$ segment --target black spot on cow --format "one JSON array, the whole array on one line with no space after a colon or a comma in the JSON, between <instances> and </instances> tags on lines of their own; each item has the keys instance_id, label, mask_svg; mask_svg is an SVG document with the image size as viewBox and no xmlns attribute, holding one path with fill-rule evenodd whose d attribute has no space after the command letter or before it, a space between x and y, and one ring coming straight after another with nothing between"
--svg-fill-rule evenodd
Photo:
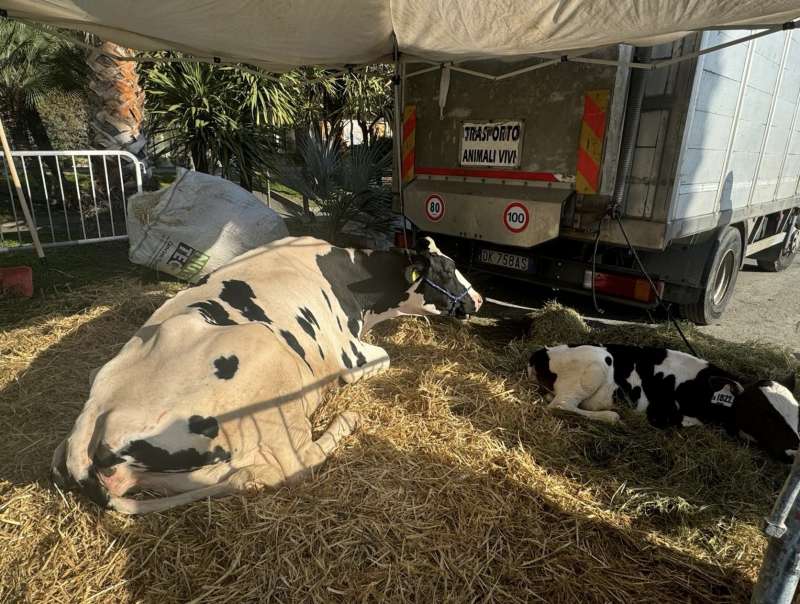
<instances>
[{"instance_id":1,"label":"black spot on cow","mask_svg":"<svg viewBox=\"0 0 800 604\"><path fill-rule=\"evenodd\" d=\"M329 298L325 291L321 289L321 292L324 299L329 309L329 310L333 311L332 306Z\"/></svg>"},{"instance_id":2,"label":"black spot on cow","mask_svg":"<svg viewBox=\"0 0 800 604\"><path fill-rule=\"evenodd\" d=\"M359 337L360 333L360 320L354 317L348 319L348 328L351 333L354 337Z\"/></svg>"},{"instance_id":3,"label":"black spot on cow","mask_svg":"<svg viewBox=\"0 0 800 604\"><path fill-rule=\"evenodd\" d=\"M205 321L212 325L221 326L236 325L237 323L231 319L227 311L216 300L207 300L188 305L191 308L198 308L200 313Z\"/></svg>"},{"instance_id":4,"label":"black spot on cow","mask_svg":"<svg viewBox=\"0 0 800 604\"><path fill-rule=\"evenodd\" d=\"M197 281L189 286L190 288L197 287L204 285L208 282L210 274L206 274Z\"/></svg>"},{"instance_id":5,"label":"black spot on cow","mask_svg":"<svg viewBox=\"0 0 800 604\"><path fill-rule=\"evenodd\" d=\"M232 455L222 447L218 445L211 450L202 452L194 448L189 448L171 452L155 445L145 440L137 440L130 442L119 454L131 458L131 465L150 471L159 472L186 472L217 463L230 461Z\"/></svg>"},{"instance_id":6,"label":"black spot on cow","mask_svg":"<svg viewBox=\"0 0 800 604\"><path fill-rule=\"evenodd\" d=\"M632 403L637 404L640 398L641 398L642 390L641 386L637 386L631 389L630 394L630 398Z\"/></svg>"},{"instance_id":7,"label":"black spot on cow","mask_svg":"<svg viewBox=\"0 0 800 604\"><path fill-rule=\"evenodd\" d=\"M352 260L350 253L344 249L332 247L330 251L317 257L317 264L322 274L331 286L331 290L346 315L351 332L354 332L350 321L362 319L362 311L368 309L377 314L398 306L408 298L408 285L403 277L408 261L403 255L388 251L377 251L367 254L360 250L353 251Z\"/></svg>"},{"instance_id":8,"label":"black spot on cow","mask_svg":"<svg viewBox=\"0 0 800 604\"><path fill-rule=\"evenodd\" d=\"M233 378L238 369L239 361L238 357L234 355L227 357L223 355L214 360L213 363L215 367L215 374L218 379L229 380Z\"/></svg>"},{"instance_id":9,"label":"black spot on cow","mask_svg":"<svg viewBox=\"0 0 800 604\"><path fill-rule=\"evenodd\" d=\"M310 323L314 325L318 329L320 329L320 325L312 311L306 307L300 307L299 309L304 318Z\"/></svg>"},{"instance_id":10,"label":"black spot on cow","mask_svg":"<svg viewBox=\"0 0 800 604\"><path fill-rule=\"evenodd\" d=\"M308 362L306 358L305 350L294 335L290 332L286 330L280 330L280 334L289 346L304 362L313 375L314 372L311 366Z\"/></svg>"},{"instance_id":11,"label":"black spot on cow","mask_svg":"<svg viewBox=\"0 0 800 604\"><path fill-rule=\"evenodd\" d=\"M116 470L115 466L126 460L113 452L105 442L100 442L95 451L93 458L93 463L95 470L106 476L112 476Z\"/></svg>"},{"instance_id":12,"label":"black spot on cow","mask_svg":"<svg viewBox=\"0 0 800 604\"><path fill-rule=\"evenodd\" d=\"M197 415L189 416L188 423L188 428L190 433L206 436L210 439L215 438L219 432L219 427L217 419L213 417L204 417Z\"/></svg>"},{"instance_id":13,"label":"black spot on cow","mask_svg":"<svg viewBox=\"0 0 800 604\"><path fill-rule=\"evenodd\" d=\"M251 321L268 324L272 323L263 310L255 301L256 297L252 289L246 282L239 280L228 280L223 282L223 288L220 294L220 298L238 311L246 318Z\"/></svg>"},{"instance_id":14,"label":"black spot on cow","mask_svg":"<svg viewBox=\"0 0 800 604\"><path fill-rule=\"evenodd\" d=\"M366 364L366 359L362 352L358 349L355 343L351 341L350 343L351 349L356 358L356 366L360 367Z\"/></svg>"},{"instance_id":15,"label":"black spot on cow","mask_svg":"<svg viewBox=\"0 0 800 604\"><path fill-rule=\"evenodd\" d=\"M316 333L314 328L311 323L301 316L297 316L296 319L297 322L303 330L307 333L309 337L316 340Z\"/></svg>"},{"instance_id":16,"label":"black spot on cow","mask_svg":"<svg viewBox=\"0 0 800 604\"><path fill-rule=\"evenodd\" d=\"M529 364L534 368L536 376L537 382L546 389L552 393L558 375L550 370L550 361L548 352L545 348L541 348L533 353L530 359Z\"/></svg>"},{"instance_id":17,"label":"black spot on cow","mask_svg":"<svg viewBox=\"0 0 800 604\"><path fill-rule=\"evenodd\" d=\"M352 369L353 365L352 361L349 356L348 356L346 351L342 350L341 358L343 363L347 369Z\"/></svg>"},{"instance_id":18,"label":"black spot on cow","mask_svg":"<svg viewBox=\"0 0 800 604\"><path fill-rule=\"evenodd\" d=\"M606 356L604 360L607 365L610 366L612 365L613 361L612 357L608 356Z\"/></svg>"},{"instance_id":19,"label":"black spot on cow","mask_svg":"<svg viewBox=\"0 0 800 604\"><path fill-rule=\"evenodd\" d=\"M343 331L342 325L340 319L338 315L336 317L337 324L340 332Z\"/></svg>"}]
</instances>

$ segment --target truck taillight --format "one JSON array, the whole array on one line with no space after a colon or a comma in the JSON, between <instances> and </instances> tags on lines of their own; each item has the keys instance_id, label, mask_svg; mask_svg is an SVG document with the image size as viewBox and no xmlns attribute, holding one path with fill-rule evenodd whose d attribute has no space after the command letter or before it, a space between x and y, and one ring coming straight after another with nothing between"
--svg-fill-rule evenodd
<instances>
[{"instance_id":1,"label":"truck taillight","mask_svg":"<svg viewBox=\"0 0 800 604\"><path fill-rule=\"evenodd\" d=\"M595 272L595 288L596 292L646 303L656 302L656 297L647 279L630 276ZM586 270L584 276L583 287L591 290L592 270ZM654 281L659 296L663 296L664 285L663 281Z\"/></svg>"},{"instance_id":2,"label":"truck taillight","mask_svg":"<svg viewBox=\"0 0 800 604\"><path fill-rule=\"evenodd\" d=\"M405 231L401 230L395 232L394 241L395 247L402 248L413 248L413 236L410 230Z\"/></svg>"}]
</instances>

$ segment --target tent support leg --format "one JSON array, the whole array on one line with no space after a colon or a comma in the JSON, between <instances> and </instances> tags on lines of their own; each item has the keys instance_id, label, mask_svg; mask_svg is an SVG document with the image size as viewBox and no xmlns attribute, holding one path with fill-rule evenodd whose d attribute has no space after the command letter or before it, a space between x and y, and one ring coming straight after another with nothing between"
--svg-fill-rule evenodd
<instances>
[{"instance_id":1,"label":"tent support leg","mask_svg":"<svg viewBox=\"0 0 800 604\"><path fill-rule=\"evenodd\" d=\"M24 194L22 188L10 148L3 125L1 118L0 120L0 143L2 144L3 152L11 177L13 183L16 190L17 198L21 207L37 254L40 259L44 260L45 254L39 239L38 234L33 222L31 212Z\"/></svg>"}]
</instances>

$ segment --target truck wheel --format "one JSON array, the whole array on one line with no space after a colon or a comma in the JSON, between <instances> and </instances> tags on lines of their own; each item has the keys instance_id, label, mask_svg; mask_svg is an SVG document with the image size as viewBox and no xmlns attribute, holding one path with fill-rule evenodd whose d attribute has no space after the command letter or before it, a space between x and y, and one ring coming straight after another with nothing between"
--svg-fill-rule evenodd
<instances>
[{"instance_id":1,"label":"truck wheel","mask_svg":"<svg viewBox=\"0 0 800 604\"><path fill-rule=\"evenodd\" d=\"M700 299L695 303L682 306L681 311L685 318L699 325L707 325L719 320L723 313L732 295L741 265L742 255L742 245L740 235L737 229L729 226L722 230L718 237L718 246L710 265L710 269Z\"/></svg>"},{"instance_id":2,"label":"truck wheel","mask_svg":"<svg viewBox=\"0 0 800 604\"><path fill-rule=\"evenodd\" d=\"M776 246L773 252L765 258L757 259L757 263L760 270L768 272L779 272L788 268L794 260L800 248L800 231L793 220L789 227L787 236L782 245Z\"/></svg>"}]
</instances>

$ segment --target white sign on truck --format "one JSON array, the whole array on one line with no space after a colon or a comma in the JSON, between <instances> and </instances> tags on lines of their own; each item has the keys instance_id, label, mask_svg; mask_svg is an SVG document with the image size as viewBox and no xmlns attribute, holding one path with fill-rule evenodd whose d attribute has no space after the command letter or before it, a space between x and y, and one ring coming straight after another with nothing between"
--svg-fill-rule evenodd
<instances>
[{"instance_id":1,"label":"white sign on truck","mask_svg":"<svg viewBox=\"0 0 800 604\"><path fill-rule=\"evenodd\" d=\"M460 166L501 167L516 167L520 166L521 145L523 133L523 121L502 121L500 122L463 122L462 127L460 154Z\"/></svg>"}]
</instances>

